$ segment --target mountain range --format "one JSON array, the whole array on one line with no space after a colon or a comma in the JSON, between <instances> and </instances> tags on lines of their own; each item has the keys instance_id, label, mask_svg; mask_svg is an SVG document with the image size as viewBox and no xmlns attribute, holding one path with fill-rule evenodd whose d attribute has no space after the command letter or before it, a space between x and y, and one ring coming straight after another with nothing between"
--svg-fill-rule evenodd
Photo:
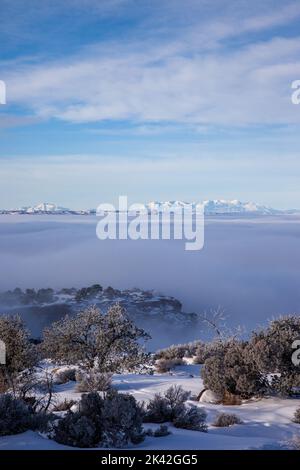
<instances>
[{"instance_id":1,"label":"mountain range","mask_svg":"<svg viewBox=\"0 0 300 470\"><path fill-rule=\"evenodd\" d=\"M219 199L215 200L205 200L199 203L204 205L204 212L206 215L225 214L247 214L270 215L295 213L300 211L295 210L280 210L272 208L268 206L262 205L252 202L242 202L238 200L228 200ZM96 214L96 209L74 210L56 205L52 203L40 203L34 206L25 206L17 209L5 210L6 209L0 210L0 213L5 214L60 214L91 215ZM173 208L179 208L191 207L195 210L196 202L190 203L182 201L152 201L142 206L145 210L159 213L164 212Z\"/></svg>"}]
</instances>

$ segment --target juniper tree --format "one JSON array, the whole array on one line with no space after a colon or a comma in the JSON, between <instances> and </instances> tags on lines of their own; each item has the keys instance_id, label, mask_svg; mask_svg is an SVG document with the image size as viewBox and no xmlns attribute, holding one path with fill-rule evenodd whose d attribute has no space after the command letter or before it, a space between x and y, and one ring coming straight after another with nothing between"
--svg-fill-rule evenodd
<instances>
[{"instance_id":1,"label":"juniper tree","mask_svg":"<svg viewBox=\"0 0 300 470\"><path fill-rule=\"evenodd\" d=\"M295 365L292 360L292 354L293 352L292 345L295 340L300 337L300 316L292 315L290 316L285 316L270 322L269 326L264 330L253 333L247 349L249 358L256 366L259 371L266 376L270 373L274 374L271 386L274 390L284 395L289 395L292 391L294 387L300 387L300 367Z\"/></svg>"},{"instance_id":2,"label":"juniper tree","mask_svg":"<svg viewBox=\"0 0 300 470\"><path fill-rule=\"evenodd\" d=\"M45 354L56 360L67 363L78 363L87 369L96 368L102 372L115 372L127 369L132 369L144 363L148 357L140 343L150 337L144 330L139 328L131 321L126 312L119 304L114 304L105 315L94 306L88 307L73 317L67 316L44 330L43 350Z\"/></svg>"},{"instance_id":3,"label":"juniper tree","mask_svg":"<svg viewBox=\"0 0 300 470\"><path fill-rule=\"evenodd\" d=\"M0 339L5 346L5 363L0 365L1 374L5 381L10 387L14 388L15 379L17 374L25 369L31 368L37 363L37 357L35 348L31 343L29 333L19 315L14 316L4 315L0 317Z\"/></svg>"},{"instance_id":4,"label":"juniper tree","mask_svg":"<svg viewBox=\"0 0 300 470\"><path fill-rule=\"evenodd\" d=\"M209 388L222 397L227 393L240 396L246 398L260 394L264 391L265 385L264 375L260 373L256 365L251 359L247 347L249 343L234 340L230 340L223 343L223 348L219 342L218 347L215 351L205 362L201 372L205 387Z\"/></svg>"}]
</instances>

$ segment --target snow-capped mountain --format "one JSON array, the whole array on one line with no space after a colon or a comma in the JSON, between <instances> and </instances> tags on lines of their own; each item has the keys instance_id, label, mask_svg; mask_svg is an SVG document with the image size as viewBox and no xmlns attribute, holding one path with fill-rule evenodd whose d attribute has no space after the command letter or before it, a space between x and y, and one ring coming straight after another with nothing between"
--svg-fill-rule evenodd
<instances>
[{"instance_id":1,"label":"snow-capped mountain","mask_svg":"<svg viewBox=\"0 0 300 470\"><path fill-rule=\"evenodd\" d=\"M58 213L66 212L70 211L66 208L64 208L52 203L40 203L35 206L31 207L25 207L21 209L28 213Z\"/></svg>"},{"instance_id":2,"label":"snow-capped mountain","mask_svg":"<svg viewBox=\"0 0 300 470\"><path fill-rule=\"evenodd\" d=\"M207 215L219 214L238 213L238 214L243 213L270 214L278 214L283 212L266 206L257 204L253 202L242 202L238 200L204 200L198 204L203 204L204 209L204 213ZM153 201L145 206L151 211L163 212L172 209L183 208L189 206L195 207L197 203L193 202L189 203L182 201L169 201L161 202Z\"/></svg>"},{"instance_id":3,"label":"snow-capped mountain","mask_svg":"<svg viewBox=\"0 0 300 470\"><path fill-rule=\"evenodd\" d=\"M34 206L25 206L18 209L8 210L1 211L1 212L8 213L33 214L79 214L77 215L91 214L95 212L94 210L73 210L57 205L53 203L40 203Z\"/></svg>"},{"instance_id":4,"label":"snow-capped mountain","mask_svg":"<svg viewBox=\"0 0 300 470\"><path fill-rule=\"evenodd\" d=\"M204 209L205 214L214 214L237 213L246 213L269 214L277 214L283 212L264 205L260 205L253 202L242 202L238 200L207 200L203 201Z\"/></svg>"},{"instance_id":5,"label":"snow-capped mountain","mask_svg":"<svg viewBox=\"0 0 300 470\"><path fill-rule=\"evenodd\" d=\"M214 200L207 200L189 203L184 201L152 201L144 205L143 208L147 211L160 213L175 209L183 209L188 207L194 209L197 204L203 204L205 215L228 214L246 214L269 215L298 213L298 210L279 210L252 202L242 202L238 200L229 200L218 199ZM13 214L59 214L92 215L96 214L96 209L78 210L73 210L50 203L40 203L34 206L27 206L11 210L1 210L0 213Z\"/></svg>"}]
</instances>

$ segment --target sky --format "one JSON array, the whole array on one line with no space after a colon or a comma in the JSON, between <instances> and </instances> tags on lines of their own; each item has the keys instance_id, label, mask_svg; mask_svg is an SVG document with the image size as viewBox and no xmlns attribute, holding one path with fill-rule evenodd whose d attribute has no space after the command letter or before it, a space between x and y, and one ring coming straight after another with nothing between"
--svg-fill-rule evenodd
<instances>
[{"instance_id":1,"label":"sky","mask_svg":"<svg viewBox=\"0 0 300 470\"><path fill-rule=\"evenodd\" d=\"M152 200L174 200L197 201L205 199L232 199L249 200L279 208L300 208L300 106L292 103L292 81L300 79L300 1L249 0L63 0L0 0L0 80L6 81L7 103L0 106L0 208L12 208L46 201L77 209L95 207L104 202L116 203L119 195L127 195L130 202L146 202Z\"/></svg>"}]
</instances>

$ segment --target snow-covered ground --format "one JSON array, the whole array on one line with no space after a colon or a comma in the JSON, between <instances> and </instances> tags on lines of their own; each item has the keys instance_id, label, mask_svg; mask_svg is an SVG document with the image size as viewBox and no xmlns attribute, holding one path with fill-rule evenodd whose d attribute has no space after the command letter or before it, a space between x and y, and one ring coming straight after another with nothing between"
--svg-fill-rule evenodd
<instances>
[{"instance_id":1,"label":"snow-covered ground","mask_svg":"<svg viewBox=\"0 0 300 470\"><path fill-rule=\"evenodd\" d=\"M207 413L208 433L178 429L170 425L171 435L162 438L147 437L143 443L134 447L140 449L174 449L178 450L215 449L277 449L283 446L296 435L300 436L300 425L292 422L292 418L295 411L300 405L300 399L288 399L267 398L260 400L251 400L239 406L228 406L199 403L193 400L188 401L187 405L191 404L204 407ZM139 401L146 401L153 397L155 393L163 392L173 385L180 385L186 390L191 391L192 396L196 396L203 388L203 384L199 374L200 365L187 364L189 365L177 367L175 371L165 374L146 375L142 374L123 374L114 376L113 385L119 392L130 393ZM69 449L30 430L22 434L0 438L0 450ZM218 428L211 425L219 412L235 413L244 423L225 428ZM56 398L58 402L68 399L79 400L82 394L75 392L75 382L69 382L65 384L56 386ZM146 429L150 428L155 429L158 425L145 424Z\"/></svg>"}]
</instances>

